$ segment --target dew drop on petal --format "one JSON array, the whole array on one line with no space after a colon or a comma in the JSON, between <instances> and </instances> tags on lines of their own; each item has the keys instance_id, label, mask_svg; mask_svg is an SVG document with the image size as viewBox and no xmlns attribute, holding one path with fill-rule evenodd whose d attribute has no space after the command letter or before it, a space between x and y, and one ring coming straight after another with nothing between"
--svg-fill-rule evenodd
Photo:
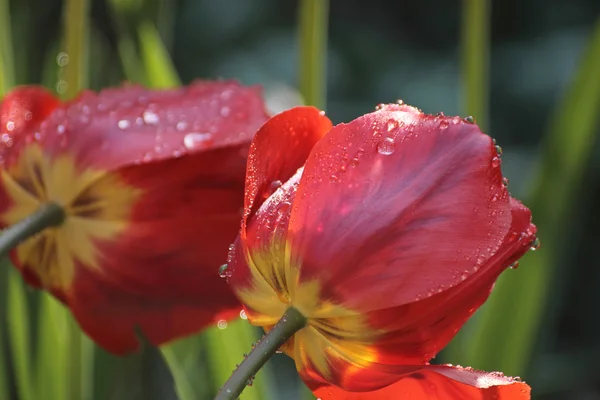
<instances>
[{"instance_id":1,"label":"dew drop on petal","mask_svg":"<svg viewBox=\"0 0 600 400\"><path fill-rule=\"evenodd\" d=\"M10 132L14 130L15 126L15 125L14 121L8 121L6 124L6 130Z\"/></svg>"},{"instance_id":2,"label":"dew drop on petal","mask_svg":"<svg viewBox=\"0 0 600 400\"><path fill-rule=\"evenodd\" d=\"M500 158L498 157L493 157L491 161L491 164L493 168L500 166L501 162Z\"/></svg>"},{"instance_id":3,"label":"dew drop on petal","mask_svg":"<svg viewBox=\"0 0 600 400\"><path fill-rule=\"evenodd\" d=\"M503 176L502 181L503 186L508 187L509 183L509 182L508 178L504 177Z\"/></svg>"},{"instance_id":4,"label":"dew drop on petal","mask_svg":"<svg viewBox=\"0 0 600 400\"><path fill-rule=\"evenodd\" d=\"M219 267L219 276L222 278L227 278L231 276L231 271L229 271L229 267L228 264L224 264Z\"/></svg>"},{"instance_id":5,"label":"dew drop on petal","mask_svg":"<svg viewBox=\"0 0 600 400\"><path fill-rule=\"evenodd\" d=\"M463 119L465 121L463 122L470 123L475 123L475 120L473 116L468 116Z\"/></svg>"},{"instance_id":6,"label":"dew drop on petal","mask_svg":"<svg viewBox=\"0 0 600 400\"><path fill-rule=\"evenodd\" d=\"M187 122L183 121L179 121L176 125L176 129L179 131L184 131L187 127Z\"/></svg>"},{"instance_id":7,"label":"dew drop on petal","mask_svg":"<svg viewBox=\"0 0 600 400\"><path fill-rule=\"evenodd\" d=\"M377 148L378 153L382 154L383 155L388 155L392 154L395 150L396 145L395 144L394 140L391 138L386 138L384 139L378 143Z\"/></svg>"},{"instance_id":8,"label":"dew drop on petal","mask_svg":"<svg viewBox=\"0 0 600 400\"><path fill-rule=\"evenodd\" d=\"M448 128L449 124L446 120L442 120L439 125L439 128L443 130Z\"/></svg>"},{"instance_id":9,"label":"dew drop on petal","mask_svg":"<svg viewBox=\"0 0 600 400\"><path fill-rule=\"evenodd\" d=\"M230 115L231 109L229 107L225 106L223 107L222 107L220 111L220 115L223 117L228 117Z\"/></svg>"},{"instance_id":10,"label":"dew drop on petal","mask_svg":"<svg viewBox=\"0 0 600 400\"><path fill-rule=\"evenodd\" d=\"M196 149L209 146L212 144L212 134L208 133L193 132L188 134L184 138L184 146L188 149Z\"/></svg>"},{"instance_id":11,"label":"dew drop on petal","mask_svg":"<svg viewBox=\"0 0 600 400\"><path fill-rule=\"evenodd\" d=\"M536 237L532 243L531 244L530 250L534 251L538 250L541 246L541 242L539 238Z\"/></svg>"},{"instance_id":12,"label":"dew drop on petal","mask_svg":"<svg viewBox=\"0 0 600 400\"><path fill-rule=\"evenodd\" d=\"M390 132L398 128L399 125L397 120L393 119L389 119L387 123L387 131Z\"/></svg>"},{"instance_id":13,"label":"dew drop on petal","mask_svg":"<svg viewBox=\"0 0 600 400\"><path fill-rule=\"evenodd\" d=\"M155 113L151 111L145 111L142 116L144 122L149 125L155 125L159 123L159 116Z\"/></svg>"},{"instance_id":14,"label":"dew drop on petal","mask_svg":"<svg viewBox=\"0 0 600 400\"><path fill-rule=\"evenodd\" d=\"M497 145L495 145L495 149L499 157L503 152L503 150L501 146Z\"/></svg>"},{"instance_id":15,"label":"dew drop on petal","mask_svg":"<svg viewBox=\"0 0 600 400\"><path fill-rule=\"evenodd\" d=\"M519 263L520 262L516 261L511 264L509 266L510 269L517 269L519 265Z\"/></svg>"},{"instance_id":16,"label":"dew drop on petal","mask_svg":"<svg viewBox=\"0 0 600 400\"><path fill-rule=\"evenodd\" d=\"M121 129L126 129L130 126L130 122L127 120L119 120L117 124L117 126Z\"/></svg>"}]
</instances>

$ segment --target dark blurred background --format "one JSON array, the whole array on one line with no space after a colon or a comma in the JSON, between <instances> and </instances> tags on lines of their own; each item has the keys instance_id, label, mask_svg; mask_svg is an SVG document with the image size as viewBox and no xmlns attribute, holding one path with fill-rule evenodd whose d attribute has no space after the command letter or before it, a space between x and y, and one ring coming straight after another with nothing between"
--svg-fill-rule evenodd
<instances>
[{"instance_id":1,"label":"dark blurred background","mask_svg":"<svg viewBox=\"0 0 600 400\"><path fill-rule=\"evenodd\" d=\"M124 79L122 38L132 34L134 25L147 18L155 23L184 84L198 78L235 78L246 84L263 84L272 110L277 111L302 102L297 90L298 66L297 1L245 0L114 1L94 0L92 6L90 86L94 89L117 85ZM456 1L332 0L331 4L327 64L327 113L334 122L347 121L372 110L376 104L401 99L430 113L442 111L447 115L463 114L460 55L461 3ZM554 115L568 86L572 83L600 12L600 0L497 0L492 2L489 118L484 128L504 147L503 168L515 197L528 199L535 179L534 172ZM600 353L600 263L595 253L600 237L600 154L595 144L583 168L583 176L568 204L564 224L554 229L560 233L560 249L544 247L544 229L540 231L543 251L550 251L555 262L549 299L544 308L543 324L527 374L523 376L534 389L534 398L542 400L574 399L587 400L600 399L600 369L597 365ZM58 0L12 0L10 4L18 83L42 83L55 88L59 80L46 67L53 62L60 50L62 2ZM276 362L289 368L291 364L281 356ZM168 381L166 369L159 368L157 374ZM514 274L528 267L529 257ZM144 359L151 364L160 358L149 356ZM275 373L294 376L289 370ZM286 386L277 378L280 389ZM569 138L570 130L561 133Z\"/></svg>"}]
</instances>

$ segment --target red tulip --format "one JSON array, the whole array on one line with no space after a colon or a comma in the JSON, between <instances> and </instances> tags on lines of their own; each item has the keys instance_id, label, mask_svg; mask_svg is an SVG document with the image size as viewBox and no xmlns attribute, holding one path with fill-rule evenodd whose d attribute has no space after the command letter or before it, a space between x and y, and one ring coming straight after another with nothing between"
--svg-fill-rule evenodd
<instances>
[{"instance_id":1,"label":"red tulip","mask_svg":"<svg viewBox=\"0 0 600 400\"><path fill-rule=\"evenodd\" d=\"M0 124L3 144L0 150L3 161L0 186L0 214L2 226L12 225L28 216L45 203L52 202L64 207L66 219L59 227L47 229L18 246L12 253L12 260L30 284L48 290L68 306L85 332L106 350L118 354L130 352L139 346L133 329L137 326L154 346L195 332L218 319L232 317L242 308L218 273L218 267L226 257L228 246L237 234L243 205L244 175L248 146L256 130L267 118L259 89L243 87L234 82L197 82L185 88L170 90L148 90L138 86L127 86L95 93L86 91L73 101L61 104L45 91L36 87L17 88L3 100Z\"/></svg>"},{"instance_id":2,"label":"red tulip","mask_svg":"<svg viewBox=\"0 0 600 400\"><path fill-rule=\"evenodd\" d=\"M290 306L307 318L307 325L296 333L281 349L294 358L299 374L320 399L396 399L411 395L410 399L529 399L529 386L515 379L459 367L432 365L428 362L449 342L463 324L487 298L498 275L528 250L536 237L529 210L510 196L503 183L499 156L491 138L481 132L472 120L428 115L407 105L386 105L351 122L333 127L326 117L313 107L297 107L270 118L259 130L252 143L247 168L244 220L242 230L229 256L228 281L243 304L250 323L270 329Z\"/></svg>"}]
</instances>

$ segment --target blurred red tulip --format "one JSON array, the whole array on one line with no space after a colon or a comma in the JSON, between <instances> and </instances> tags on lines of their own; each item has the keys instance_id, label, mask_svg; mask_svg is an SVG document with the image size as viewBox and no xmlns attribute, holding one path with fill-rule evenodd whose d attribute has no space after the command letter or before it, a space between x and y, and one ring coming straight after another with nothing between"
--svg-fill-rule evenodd
<instances>
[{"instance_id":1,"label":"blurred red tulip","mask_svg":"<svg viewBox=\"0 0 600 400\"><path fill-rule=\"evenodd\" d=\"M30 284L48 290L68 306L84 331L109 352L124 354L139 347L133 328L137 327L154 346L196 332L216 320L236 316L242 308L218 273L218 268L226 257L228 246L238 233L243 203L244 177L248 146L255 132L267 118L259 88L244 88L234 81L196 82L188 87L170 90L148 90L138 86L126 86L95 93L86 90L77 99L62 104L38 86L17 88L3 100L0 115L2 164L0 190L0 223L5 227L25 218L45 203L52 202L64 207L67 216L62 226L47 229L18 246L12 253L13 262Z\"/></svg>"},{"instance_id":2,"label":"blurred red tulip","mask_svg":"<svg viewBox=\"0 0 600 400\"><path fill-rule=\"evenodd\" d=\"M381 105L377 111L332 128L331 122L314 107L296 107L273 117L260 128L251 145L247 170L243 228L229 256L228 281L243 304L250 322L269 330L290 306L298 310L309 321L282 349L294 359L300 375L321 399L397 399L410 395L410 399L528 399L530 389L526 384L498 373L486 373L466 368L428 364L488 296L499 274L523 255L534 242L536 230L528 209L511 197L503 183L499 156L492 140L469 119L427 115L409 105Z\"/></svg>"}]
</instances>

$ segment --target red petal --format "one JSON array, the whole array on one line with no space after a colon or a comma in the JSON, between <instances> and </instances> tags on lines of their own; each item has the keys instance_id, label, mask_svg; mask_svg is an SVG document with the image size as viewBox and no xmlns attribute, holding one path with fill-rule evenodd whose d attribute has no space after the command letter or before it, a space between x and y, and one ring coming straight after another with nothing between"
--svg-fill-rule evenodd
<instances>
[{"instance_id":1,"label":"red petal","mask_svg":"<svg viewBox=\"0 0 600 400\"><path fill-rule=\"evenodd\" d=\"M244 221L252 216L265 199L269 197L282 183L287 181L305 162L314 145L331 129L332 123L324 114L314 107L295 107L270 118L258 131L251 145L248 160L246 179L245 210Z\"/></svg>"},{"instance_id":2,"label":"red petal","mask_svg":"<svg viewBox=\"0 0 600 400\"><path fill-rule=\"evenodd\" d=\"M523 400L530 399L530 387L525 383L502 375L498 373L488 373L460 367L440 366L431 365L405 376L395 383L379 390L367 392L348 392L332 386L324 386L318 387L313 383L309 383L317 397L323 400L383 400L407 398L418 400Z\"/></svg>"},{"instance_id":3,"label":"red petal","mask_svg":"<svg viewBox=\"0 0 600 400\"><path fill-rule=\"evenodd\" d=\"M392 307L414 302L455 286L477 272L500 247L511 223L509 196L503 185L498 158L490 137L482 134L476 125L464 122L458 118L433 117L406 106L396 106L366 115L345 125L338 125L314 148L306 164L294 206L289 228L296 257L302 260L301 280L318 278L344 306L360 311L366 311Z\"/></svg>"},{"instance_id":4,"label":"red petal","mask_svg":"<svg viewBox=\"0 0 600 400\"><path fill-rule=\"evenodd\" d=\"M0 135L2 135L0 142L0 164L4 162L4 158L12 146L16 147L22 144L22 139L37 127L39 123L45 119L61 103L51 93L42 87L34 86L22 86L14 89L7 94L0 104Z\"/></svg>"},{"instance_id":5,"label":"red petal","mask_svg":"<svg viewBox=\"0 0 600 400\"><path fill-rule=\"evenodd\" d=\"M42 147L48 155L57 155L65 151L76 155L80 168L93 167L97 169L112 170L125 165L170 158L185 154L249 142L258 128L267 118L259 91L257 87L246 88L233 81L196 82L188 87L164 90L150 90L134 85L105 90L97 94L90 91L83 92L80 96L52 114L40 127Z\"/></svg>"},{"instance_id":6,"label":"red petal","mask_svg":"<svg viewBox=\"0 0 600 400\"><path fill-rule=\"evenodd\" d=\"M110 351L120 353L134 350L137 346L133 329L136 324L153 344L158 345L169 340L196 332L226 315L237 316L241 307L224 280L218 274L219 265L226 259L229 244L234 240L239 228L243 197L243 174L246 160L238 146L214 150L156 163L144 164L121 169L118 174L127 184L143 190L143 194L135 205L127 228L119 237L104 243L97 241L96 246L101 256L101 270L97 272L81 265L69 301L76 316L86 331L101 345Z\"/></svg>"}]
</instances>

